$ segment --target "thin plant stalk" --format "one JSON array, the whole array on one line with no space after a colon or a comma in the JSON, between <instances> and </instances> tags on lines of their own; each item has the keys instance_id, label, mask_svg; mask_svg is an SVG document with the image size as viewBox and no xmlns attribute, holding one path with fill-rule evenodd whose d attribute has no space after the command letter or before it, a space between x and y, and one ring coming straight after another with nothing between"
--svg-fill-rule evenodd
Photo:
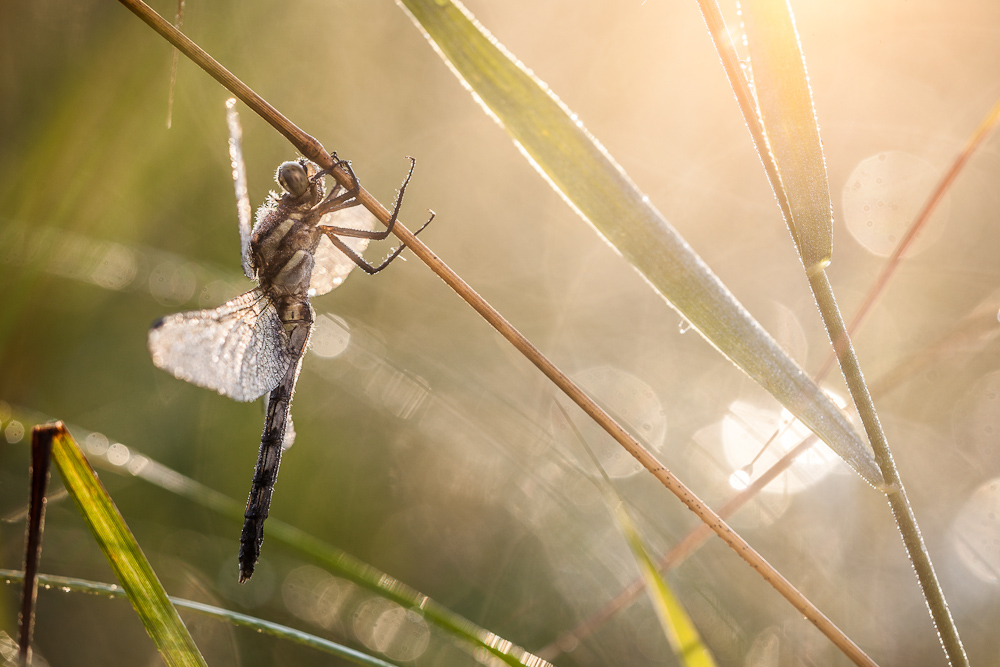
<instances>
[{"instance_id":1,"label":"thin plant stalk","mask_svg":"<svg viewBox=\"0 0 1000 667\"><path fill-rule=\"evenodd\" d=\"M979 124L935 187L933 192L900 241L848 325L848 331L853 337L865 321L868 313L900 266L902 258L971 157L992 133L1000 120L1000 98ZM645 587L645 580L638 578L595 613L540 651L541 656L551 660L586 637L635 600ZM719 510L720 517L727 518L759 493L769 483L792 464L797 457L812 447L819 440L811 435L785 454L746 488L726 502ZM674 568L702 545L711 534L704 525L700 525L691 531L660 560L659 567L664 570ZM939 351L960 338L984 329L983 322L991 330L995 329L996 316L967 318L963 325L930 346L930 350L914 356L926 357L928 352ZM887 375L875 381L870 387L872 395L877 395L899 383L903 373L911 376L913 363L909 357ZM837 358L832 349L813 379L819 384L826 376ZM777 428L764 446L769 446L781 432Z\"/></svg>"},{"instance_id":2,"label":"thin plant stalk","mask_svg":"<svg viewBox=\"0 0 1000 667\"><path fill-rule=\"evenodd\" d=\"M717 534L770 584L857 665L876 665L874 661L814 605L644 447L601 408L449 267L397 220L393 232L406 246L570 398ZM335 168L333 159L317 140L303 132L205 52L140 0L118 0L196 63L283 135L305 156L316 162L346 188L354 183L344 169ZM385 224L390 218L389 211L362 187L357 196L358 202Z\"/></svg>"},{"instance_id":3,"label":"thin plant stalk","mask_svg":"<svg viewBox=\"0 0 1000 667\"><path fill-rule=\"evenodd\" d=\"M809 281L835 350L850 393L860 416L885 482L884 491L909 557L915 571L943 647L952 667L967 666L969 662L942 590L897 469L856 355L825 270L809 276Z\"/></svg>"},{"instance_id":4,"label":"thin plant stalk","mask_svg":"<svg viewBox=\"0 0 1000 667\"><path fill-rule=\"evenodd\" d=\"M759 118L753 92L740 64L741 60L736 51L717 0L697 0L699 8L708 28L713 43L719 55L726 74L735 95L757 153L760 158L767 178L777 200L783 219L787 222L791 220L791 209L775 164L770 155L763 127Z\"/></svg>"},{"instance_id":5,"label":"thin plant stalk","mask_svg":"<svg viewBox=\"0 0 1000 667\"><path fill-rule=\"evenodd\" d=\"M177 70L179 59L179 52L175 47L172 52L171 65L168 92L168 102L166 124L167 129L171 129L172 125L172 118L174 103L176 83ZM174 25L179 29L183 26L184 0L177 0L177 8L176 17Z\"/></svg>"},{"instance_id":6,"label":"thin plant stalk","mask_svg":"<svg viewBox=\"0 0 1000 667\"><path fill-rule=\"evenodd\" d=\"M780 66L789 84L778 91L762 86L758 93L767 94L769 101L757 103L738 60L716 0L698 0L714 43L721 58L786 223L796 242L812 291L883 477L882 489L887 497L947 658L954 667L968 665L968 659L936 576L890 451L825 270L830 258L829 227L830 205L821 145L792 145L794 139L818 133L814 115L803 125L783 117L782 104L806 101L807 113L812 113L811 94L808 89L801 52L787 3L756 1L747 18L753 17L760 31L771 36L756 44L769 64L769 75L775 76ZM794 177L797 187L784 182L775 151L782 150L786 176ZM763 128L768 113L776 114L771 127L780 133L770 138ZM801 159L805 151L818 151L819 163L809 164ZM796 211L794 216L790 196L796 194ZM824 240L813 248L811 235ZM826 191L826 202L822 201L819 185ZM788 30L778 24L788 24Z\"/></svg>"}]
</instances>

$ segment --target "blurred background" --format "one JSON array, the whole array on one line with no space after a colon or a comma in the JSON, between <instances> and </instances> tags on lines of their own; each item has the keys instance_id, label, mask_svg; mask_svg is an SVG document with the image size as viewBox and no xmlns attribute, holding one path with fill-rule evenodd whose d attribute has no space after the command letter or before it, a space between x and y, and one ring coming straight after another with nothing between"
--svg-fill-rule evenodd
<instances>
[{"instance_id":1,"label":"blurred background","mask_svg":"<svg viewBox=\"0 0 1000 667\"><path fill-rule=\"evenodd\" d=\"M263 405L237 403L176 379L152 366L145 344L151 321L174 311L213 307L250 287L241 275L222 88L183 58L178 66L172 128L166 128L171 48L123 7L112 1L40 2L0 5L0 512L10 516L27 502L28 431L36 419L64 419L94 455L111 452L122 464L147 456L243 503L248 490L263 420ZM292 407L299 439L284 458L270 514L369 563L506 639L537 652L599 610L639 574L579 441L557 406L556 389L413 257L372 278L357 272L332 294L313 300L319 322ZM401 216L411 228L437 211L422 239L552 359L610 407L699 495L717 507L737 492L741 470L784 417L775 401L711 348L549 188L455 79L401 10L390 1L192 2L183 17L185 32L306 131L352 162L365 187L389 205L413 155L418 161ZM830 350L800 266L695 2L560 0L545 3L468 1L467 6L488 29L561 97L762 324L811 373ZM973 663L992 663L1000 621L1000 359L995 338L1000 297L1000 139L992 138L973 156L855 342L933 559ZM849 319L903 231L1000 93L1000 6L994 0L793 2L826 151L837 222L831 279ZM731 520L734 527L882 665L946 664L884 499L827 452L815 449ZM239 523L132 477L104 472L102 479L170 592L288 624L405 664L473 664L485 659L393 605L322 569L275 540L265 540L258 572L246 587L236 585ZM721 666L841 665L847 660L717 539L667 576ZM154 665L159 659L127 602L44 590L39 595L35 653L55 665ZM566 408L608 471L650 546L660 555L696 525L695 518L629 457ZM648 598L642 597L553 660L558 665L675 665ZM185 618L211 665L336 665L327 655L189 614ZM114 577L70 501L49 505L42 571L112 582ZM275 131L243 109L244 145L254 207L274 188L273 169L296 153ZM0 568L20 568L24 524L0 523ZM0 630L15 635L18 586L0 587ZM793 428L751 470L756 475L803 436ZM737 6L724 6L738 41ZM159 1L154 8L171 18L176 6ZM839 377L828 388L847 395Z\"/></svg>"}]
</instances>

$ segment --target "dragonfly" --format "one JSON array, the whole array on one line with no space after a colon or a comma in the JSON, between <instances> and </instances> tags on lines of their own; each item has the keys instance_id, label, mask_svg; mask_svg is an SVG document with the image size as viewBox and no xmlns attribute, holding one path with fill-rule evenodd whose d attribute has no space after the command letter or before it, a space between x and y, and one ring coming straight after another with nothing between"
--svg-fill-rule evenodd
<instances>
[{"instance_id":1,"label":"dragonfly","mask_svg":"<svg viewBox=\"0 0 1000 667\"><path fill-rule=\"evenodd\" d=\"M148 347L155 365L181 379L240 401L252 401L267 394L266 415L246 510L239 551L239 582L250 580L260 554L266 520L283 450L293 444L295 433L290 412L291 400L316 316L309 299L338 287L355 266L372 275L386 268L406 248L403 243L375 266L361 257L370 240L383 240L391 233L415 165L413 158L384 231L375 231L375 217L359 205L360 184L348 161L336 160L336 166L345 169L352 182L348 188L335 183L327 194L324 180L330 173L304 157L280 164L275 177L283 192L271 192L257 213L252 229L240 142L241 131L234 107L229 103L230 146L237 197L242 264L245 275L259 285L216 308L168 315L154 322L148 333ZM433 214L418 231L422 231L433 218Z\"/></svg>"}]
</instances>

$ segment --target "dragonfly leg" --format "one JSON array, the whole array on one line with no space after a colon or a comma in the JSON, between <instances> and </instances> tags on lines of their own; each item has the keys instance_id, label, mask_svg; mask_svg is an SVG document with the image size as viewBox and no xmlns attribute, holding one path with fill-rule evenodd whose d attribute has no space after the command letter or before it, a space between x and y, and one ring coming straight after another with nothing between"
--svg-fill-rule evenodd
<instances>
[{"instance_id":1,"label":"dragonfly leg","mask_svg":"<svg viewBox=\"0 0 1000 667\"><path fill-rule=\"evenodd\" d=\"M387 267L405 248L405 244L402 244L396 248L378 265L372 265L365 260L342 241L338 236L338 228L323 226L318 227L331 241L337 248L351 259L360 268L368 274L375 274ZM425 229L436 215L432 212L430 217L414 233L415 236Z\"/></svg>"},{"instance_id":2,"label":"dragonfly leg","mask_svg":"<svg viewBox=\"0 0 1000 667\"><path fill-rule=\"evenodd\" d=\"M291 304L287 309L290 319L282 318L286 325L291 325L287 346L289 355L293 360L281 381L269 394L265 426L262 435L258 459L255 469L247 504L239 554L240 584L250 580L258 559L263 538L264 523L268 515L271 498L278 472L285 433L290 421L290 405L302 359L314 319L314 314L308 302Z\"/></svg>"},{"instance_id":3,"label":"dragonfly leg","mask_svg":"<svg viewBox=\"0 0 1000 667\"><path fill-rule=\"evenodd\" d=\"M389 236L397 219L406 188L412 176L415 166L415 158L409 157L411 163L409 171L398 193L390 219L386 223L386 229L382 231L361 230L335 226L321 226L320 228L325 232L353 238L364 238L374 240L383 240ZM355 186L359 188L357 179L348 162L346 168L354 180ZM324 210L324 214L339 208L345 208L345 205L328 210ZM358 204L356 200L350 206Z\"/></svg>"},{"instance_id":4,"label":"dragonfly leg","mask_svg":"<svg viewBox=\"0 0 1000 667\"><path fill-rule=\"evenodd\" d=\"M343 187L337 183L324 200L311 209L310 215L317 220L328 213L358 205L360 203L356 198L360 191L360 183L349 161L337 159L334 154L335 163L333 168L343 167L352 179L352 186L345 189L342 193L338 194ZM329 174L331 170L321 170L312 179L317 180Z\"/></svg>"}]
</instances>

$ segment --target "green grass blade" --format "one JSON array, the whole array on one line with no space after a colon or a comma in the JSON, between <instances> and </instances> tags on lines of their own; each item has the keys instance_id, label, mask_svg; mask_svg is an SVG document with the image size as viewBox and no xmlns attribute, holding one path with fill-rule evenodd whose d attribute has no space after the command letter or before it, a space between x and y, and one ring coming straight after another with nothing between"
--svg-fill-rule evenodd
<instances>
[{"instance_id":1,"label":"green grass blade","mask_svg":"<svg viewBox=\"0 0 1000 667\"><path fill-rule=\"evenodd\" d=\"M150 636L167 665L171 667L205 666L205 661L121 515L72 437L61 423L40 427L54 429L53 457L67 489L75 502Z\"/></svg>"},{"instance_id":2,"label":"green grass blade","mask_svg":"<svg viewBox=\"0 0 1000 667\"><path fill-rule=\"evenodd\" d=\"M832 205L825 161L806 71L792 17L784 0L748 0L743 14L748 36L755 93L769 149L791 211L791 230L807 273L811 275L829 264L832 253Z\"/></svg>"},{"instance_id":3,"label":"green grass blade","mask_svg":"<svg viewBox=\"0 0 1000 667\"><path fill-rule=\"evenodd\" d=\"M436 628L470 643L512 667L523 665L546 667L548 663L519 646L472 622L402 582L345 552L279 519L271 517L266 524L265 534L269 540L280 542L309 557L314 563L418 614ZM132 475L239 522L243 519L244 506L239 502L142 455L142 464L129 467L114 464L105 457L95 456L95 461L118 473ZM82 437L86 431L74 428Z\"/></svg>"},{"instance_id":4,"label":"green grass blade","mask_svg":"<svg viewBox=\"0 0 1000 667\"><path fill-rule=\"evenodd\" d=\"M874 451L874 455L885 483L884 489L949 664L958 667L970 664L891 453L825 269L833 247L829 236L832 223L832 210L824 158L803 59L790 10L785 0L748 0L744 12L760 114L772 159L780 176L781 186L790 206L793 234L802 254L813 293L829 335L834 344L843 374ZM810 257L817 262L810 265L806 258Z\"/></svg>"},{"instance_id":5,"label":"green grass blade","mask_svg":"<svg viewBox=\"0 0 1000 667\"><path fill-rule=\"evenodd\" d=\"M358 664L374 667L394 667L394 664L326 639L283 625L225 609L181 598L170 596L169 599L175 607L186 609L228 622L234 625L242 626L324 652ZM52 575L38 575L38 581L41 586L58 588L68 592L81 592L112 597L128 597L121 587L106 583ZM0 569L0 577L6 584L15 584L23 581L23 572Z\"/></svg>"},{"instance_id":6,"label":"green grass blade","mask_svg":"<svg viewBox=\"0 0 1000 667\"><path fill-rule=\"evenodd\" d=\"M629 514L624 502L586 439L563 408L557 403L558 408L566 424L575 434L578 441L599 473L602 479L598 482L606 503L613 511L614 520L622 533L636 561L665 636L680 664L686 667L716 667L716 663L711 653L702 641L697 629L681 603L672 593L654 560L646 548L636 527Z\"/></svg>"},{"instance_id":7,"label":"green grass blade","mask_svg":"<svg viewBox=\"0 0 1000 667\"><path fill-rule=\"evenodd\" d=\"M622 501L620 501L615 504L615 516L619 527L622 531L637 563L661 625L680 664L686 667L716 667L716 663L711 653L702 641L697 629L681 603L673 594L645 546Z\"/></svg>"},{"instance_id":8,"label":"green grass blade","mask_svg":"<svg viewBox=\"0 0 1000 667\"><path fill-rule=\"evenodd\" d=\"M495 40L461 5L447 0L396 0L405 8L439 54L491 116L497 119L533 165L564 199L629 261L633 264L657 291L712 344L796 415L868 481L875 484L882 480L870 450L833 403L757 323L669 223L660 214L601 145L553 93Z\"/></svg>"}]
</instances>

